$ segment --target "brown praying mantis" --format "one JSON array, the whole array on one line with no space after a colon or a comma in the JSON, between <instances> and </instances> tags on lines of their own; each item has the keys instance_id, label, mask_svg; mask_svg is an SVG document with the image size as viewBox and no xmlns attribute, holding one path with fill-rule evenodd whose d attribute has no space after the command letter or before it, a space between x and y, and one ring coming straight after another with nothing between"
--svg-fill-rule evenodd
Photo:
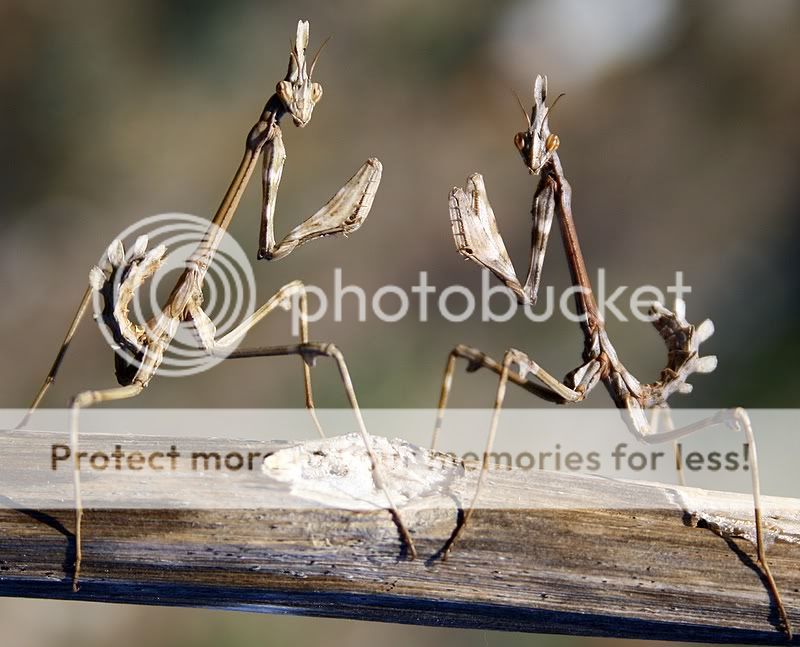
<instances>
[{"instance_id":1,"label":"brown praying mantis","mask_svg":"<svg viewBox=\"0 0 800 647\"><path fill-rule=\"evenodd\" d=\"M382 166L376 158L369 159L323 207L276 244L274 233L274 217L277 195L286 155L279 123L288 114L297 128L307 126L322 95L322 86L311 79L321 48L308 66L305 54L309 37L309 22L299 21L286 75L266 104L261 115L247 135L244 156L205 235L160 312L141 326L128 318L128 307L137 289L159 269L167 249L161 245L147 252L148 238L141 235L127 252L117 239L108 248L99 265L91 269L88 286L51 369L31 405L28 415L20 426L24 426L55 379L73 337L95 291L99 292L104 302L102 321L111 331L115 343L136 359L130 362L118 352L115 356L118 387L80 392L71 401L70 443L73 457L78 455L78 422L80 410L103 402L124 400L140 395L156 374L181 322L191 322L204 349L210 354L224 355L225 359L298 355L302 361L306 406L320 435L324 435L315 411L310 370L316 357L330 357L337 365L344 390L372 464L372 474L376 487L386 495L387 505L411 559L416 555L414 544L386 488L384 478L361 413L343 354L333 343L309 342L306 289L300 280L285 285L261 307L230 332L218 339L215 325L203 309L203 280L261 156L263 163L263 200L258 258L273 260L286 257L297 247L319 237L355 232L367 218L381 178ZM300 311L300 344L239 349L235 346L251 329L278 307L285 307L298 303ZM72 588L77 591L82 561L82 505L79 467L77 461L73 472L75 504L75 557Z\"/></svg>"},{"instance_id":2,"label":"brown praying mantis","mask_svg":"<svg viewBox=\"0 0 800 647\"><path fill-rule=\"evenodd\" d=\"M477 349L462 345L456 346L449 355L444 373L432 446L436 444L451 388L456 359L466 359L470 373L484 367L499 375L492 418L480 473L473 498L442 554L446 558L472 515L485 477L508 381L546 400L563 404L580 402L602 380L631 432L640 440L650 443L669 441L715 425L727 425L744 433L749 445L758 560L785 632L791 638L791 625L779 591L766 559L756 447L749 415L741 408L723 411L687 426L674 429L666 400L675 393L689 394L693 387L686 380L694 373L710 373L718 364L714 356L700 357L699 346L713 334L714 326L708 319L696 327L685 319L685 302L678 299L672 312L657 302L651 308L652 322L667 346L668 360L657 381L647 384L640 382L625 368L609 338L594 298L572 215L570 186L565 177L558 153L559 139L549 128L548 116L555 102L547 107L547 78L537 75L534 86L534 102L530 117L520 102L528 128L515 136L514 143L530 173L541 175L533 200L533 227L529 271L524 286L518 280L488 200L482 175L475 173L468 178L466 189L454 188L448 197L452 232L458 252L495 274L515 295L520 304L535 303L551 225L557 214L575 293L576 304L584 337L583 363L559 381L520 350L509 348L499 362ZM656 411L664 419L665 429L658 429ZM650 421L645 412L655 411Z\"/></svg>"}]
</instances>

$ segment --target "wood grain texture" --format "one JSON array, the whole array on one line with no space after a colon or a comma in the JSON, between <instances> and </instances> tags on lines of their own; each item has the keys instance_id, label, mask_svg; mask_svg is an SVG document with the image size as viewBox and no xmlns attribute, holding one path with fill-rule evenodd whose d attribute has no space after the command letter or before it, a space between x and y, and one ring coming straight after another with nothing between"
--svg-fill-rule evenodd
<instances>
[{"instance_id":1,"label":"wood grain texture","mask_svg":"<svg viewBox=\"0 0 800 647\"><path fill-rule=\"evenodd\" d=\"M447 483L420 494L401 507L422 559L407 561L390 515L378 509L351 510L304 503L290 482L256 472L222 480L195 471L159 483L170 509L91 509L84 518L84 557L82 590L70 593L73 518L70 510L19 509L6 497L0 513L0 595L219 608L419 624L538 632L716 642L787 644L777 627L777 616L756 567L754 546L747 539L718 534L709 525L747 535L748 497L660 485L537 471L498 471L491 474L481 505L448 562L435 558L452 532L475 479L476 469L424 451L419 465L392 467L390 478L418 480L419 471L449 470ZM794 625L800 625L800 500L767 498L769 559ZM27 460L64 437L45 433L0 434L0 454L41 473L43 484L49 467ZM252 448L265 454L290 450L292 460L301 460L306 450L318 460L348 461L331 439L329 458L319 453L326 443L220 442L217 447ZM125 481L131 495L150 496L143 476ZM85 496L101 495L102 481L87 473L84 483ZM153 439L125 439L125 449L152 446ZM383 452L403 446L385 443ZM20 476L6 473L3 482Z\"/></svg>"}]
</instances>

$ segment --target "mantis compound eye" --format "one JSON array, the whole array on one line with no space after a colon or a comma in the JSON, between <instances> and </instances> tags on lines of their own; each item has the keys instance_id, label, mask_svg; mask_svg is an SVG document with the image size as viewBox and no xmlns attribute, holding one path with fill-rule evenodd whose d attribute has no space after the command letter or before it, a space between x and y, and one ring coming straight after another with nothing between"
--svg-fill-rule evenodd
<instances>
[{"instance_id":1,"label":"mantis compound eye","mask_svg":"<svg viewBox=\"0 0 800 647\"><path fill-rule=\"evenodd\" d=\"M514 138L514 143L517 149L521 152L524 150L525 144L525 133L519 131Z\"/></svg>"},{"instance_id":2,"label":"mantis compound eye","mask_svg":"<svg viewBox=\"0 0 800 647\"><path fill-rule=\"evenodd\" d=\"M293 98L293 90L292 85L289 81L283 80L277 84L276 90L278 95L283 103L287 106L290 104Z\"/></svg>"},{"instance_id":3,"label":"mantis compound eye","mask_svg":"<svg viewBox=\"0 0 800 647\"><path fill-rule=\"evenodd\" d=\"M312 95L312 99L314 103L318 102L321 98L323 94L323 89L321 84L317 83L312 83L311 89Z\"/></svg>"},{"instance_id":4,"label":"mantis compound eye","mask_svg":"<svg viewBox=\"0 0 800 647\"><path fill-rule=\"evenodd\" d=\"M545 146L547 153L551 153L557 150L560 144L560 140L558 136L552 133L547 137Z\"/></svg>"}]
</instances>

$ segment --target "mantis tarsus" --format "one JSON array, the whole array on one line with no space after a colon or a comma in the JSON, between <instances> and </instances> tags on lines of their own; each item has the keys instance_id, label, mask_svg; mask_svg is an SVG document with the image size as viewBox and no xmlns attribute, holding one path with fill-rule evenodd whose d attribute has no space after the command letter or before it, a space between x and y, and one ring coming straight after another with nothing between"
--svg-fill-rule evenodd
<instances>
[{"instance_id":1,"label":"mantis tarsus","mask_svg":"<svg viewBox=\"0 0 800 647\"><path fill-rule=\"evenodd\" d=\"M528 128L515 136L514 143L530 173L541 175L533 200L533 232L528 276L523 286L517 278L488 200L482 176L476 173L468 177L466 189L454 188L449 197L450 216L454 240L459 253L491 271L514 293L521 304L535 303L552 219L557 214L573 283L576 288L576 303L584 336L583 363L559 381L518 349L508 349L499 363L478 349L458 345L449 354L444 374L432 447L436 443L451 388L456 359L464 358L470 371L486 368L499 375L491 423L476 491L458 529L454 532L442 555L446 558L472 515L485 477L508 382L516 384L544 399L561 404L580 402L602 380L630 431L640 440L650 443L669 441L715 425L725 424L744 432L749 445L758 559L785 632L791 638L791 625L777 585L766 560L756 447L748 414L741 408L723 411L687 426L674 430L666 400L674 393L689 393L692 386L685 381L694 373L707 373L716 369L716 357L699 355L699 345L713 334L713 324L708 319L695 328L685 318L685 303L678 299L673 312L656 302L651 310L654 325L667 345L668 362L657 381L649 384L640 383L622 364L608 336L594 298L572 215L570 186L565 177L558 153L559 139L549 128L548 115L554 103L547 107L547 77L537 76L534 85L534 103L530 116L523 110ZM661 430L657 428L656 417L649 421L645 412L649 409L661 413L667 427Z\"/></svg>"},{"instance_id":2,"label":"mantis tarsus","mask_svg":"<svg viewBox=\"0 0 800 647\"><path fill-rule=\"evenodd\" d=\"M258 162L263 158L263 203L258 258L283 259L298 246L319 237L354 232L367 218L383 169L378 159L369 159L320 211L295 228L277 245L274 236L274 215L277 195L286 156L279 122L287 114L301 128L308 124L315 106L322 96L322 85L311 80L319 51L308 67L305 54L309 36L309 22L299 21L286 76L277 85L276 92L269 98L259 119L247 135L244 156L208 230L161 311L142 326L128 319L127 307L137 289L159 269L166 251L162 245L147 252L147 237L141 236L126 253L119 239L111 243L100 264L90 271L90 283L51 369L31 405L28 416L34 411L55 379L69 345L95 291L99 291L104 300L103 322L111 329L115 342L137 359L133 364L116 354L116 374L120 387L79 393L72 399L70 437L73 456L77 456L79 411L102 402L132 398L140 394L155 375L181 321L191 322L203 347L211 354L221 353L227 358L263 357L297 355L302 359L306 406L320 435L324 435L315 413L310 370L315 357L331 357L336 363L351 407L371 460L375 484L385 494L388 507L410 556L415 557L414 543L387 491L380 464L374 454L343 355L334 344L309 341L306 287L299 281L290 282L228 334L217 339L215 326L202 307L204 278ZM228 350L274 309L296 300L301 311L300 344ZM77 591L82 561L82 506L79 468L74 468L75 515L75 556L72 588Z\"/></svg>"}]
</instances>

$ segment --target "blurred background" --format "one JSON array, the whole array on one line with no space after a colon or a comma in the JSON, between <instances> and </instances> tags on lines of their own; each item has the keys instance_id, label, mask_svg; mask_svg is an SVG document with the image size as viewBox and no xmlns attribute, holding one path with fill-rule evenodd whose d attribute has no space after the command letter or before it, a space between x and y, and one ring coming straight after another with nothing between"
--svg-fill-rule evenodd
<instances>
[{"instance_id":1,"label":"blurred background","mask_svg":"<svg viewBox=\"0 0 800 647\"><path fill-rule=\"evenodd\" d=\"M381 187L366 225L352 237L315 241L281 262L256 264L260 190L251 186L230 231L253 256L261 303L285 283L296 278L330 291L335 267L370 295L385 283L411 289L422 270L439 290L456 282L478 290L481 274L454 251L448 220L447 191L477 169L483 173L499 224L519 274L525 274L530 233L529 207L536 180L529 177L511 141L524 124L511 88L530 105L534 74L548 73L551 94L566 93L550 123L561 138L561 156L574 190L574 213L591 276L604 266L609 286L669 285L678 269L694 290L687 298L690 321L712 318L718 331L706 347L721 359L716 373L695 379L695 393L674 406L792 407L797 401L800 340L796 333L800 186L798 179L800 92L800 5L792 0L531 1L377 0L372 2L154 1L133 2L1 0L0 12L0 143L6 161L0 179L0 407L25 407L48 368L86 284L88 270L114 235L140 218L172 210L211 217L240 159L244 138L284 71L297 18L311 20L311 52L327 35L334 35L315 71L326 92L306 130L284 125L287 159L277 210L278 238L324 203L367 157L378 156L385 166ZM563 639L208 612L1 600L0 621L16 644L236 644L296 642L297 637L332 644L520 644ZM557 376L578 365L583 342L577 326L559 317L535 325L520 315L506 323L449 323L437 316L383 324L373 316L358 324L355 301L345 302L343 323L328 318L312 325L312 338L334 341L344 350L363 407L432 407L436 401L443 364L452 345L463 341L499 357L510 344L523 349ZM144 395L124 407L302 407L303 395L296 358L230 363L189 379L156 379ZM114 386L113 357L90 322L80 332L45 405L62 407L77 390ZM665 362L663 346L648 324L609 322L610 332L627 366L642 379L654 379ZM453 406L490 406L494 376L458 374ZM345 404L333 367L320 364L314 380L319 407ZM252 345L289 342L289 316L280 313L264 322L248 337ZM552 240L543 282L560 290L570 283L559 240ZM508 406L549 406L516 391L509 391ZM596 390L589 406L611 406L603 389Z\"/></svg>"}]
</instances>

